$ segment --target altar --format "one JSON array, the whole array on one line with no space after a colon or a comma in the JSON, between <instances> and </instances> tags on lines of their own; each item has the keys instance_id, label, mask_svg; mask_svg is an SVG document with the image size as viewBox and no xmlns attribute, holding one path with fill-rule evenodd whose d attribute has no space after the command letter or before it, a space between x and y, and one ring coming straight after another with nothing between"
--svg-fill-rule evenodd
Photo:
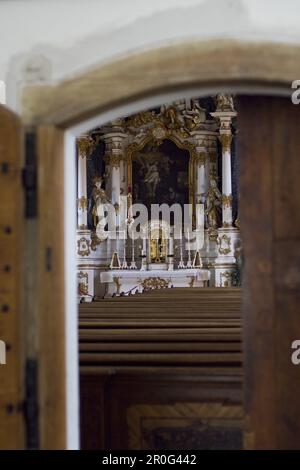
<instances>
[{"instance_id":1,"label":"altar","mask_svg":"<svg viewBox=\"0 0 300 470\"><path fill-rule=\"evenodd\" d=\"M129 116L121 117L83 135L76 142L78 156L77 167L77 208L78 214L77 243L78 301L90 301L104 296L134 293L156 288L181 287L229 287L239 285L241 277L242 247L240 239L237 174L237 161L235 148L236 116L233 99L230 95L219 94L206 100L199 98L187 99L164 104L160 107Z\"/></svg>"},{"instance_id":2,"label":"altar","mask_svg":"<svg viewBox=\"0 0 300 470\"><path fill-rule=\"evenodd\" d=\"M142 292L146 290L176 287L185 287L189 288L198 287L203 287L207 286L210 278L210 271L207 269L179 269L171 271L156 269L158 270L153 269L148 271L144 271L138 270L134 271L122 270L113 270L102 272L100 274L100 282L106 284L106 291L105 296L109 297L114 294L118 295L123 294L127 295L130 293Z\"/></svg>"}]
</instances>

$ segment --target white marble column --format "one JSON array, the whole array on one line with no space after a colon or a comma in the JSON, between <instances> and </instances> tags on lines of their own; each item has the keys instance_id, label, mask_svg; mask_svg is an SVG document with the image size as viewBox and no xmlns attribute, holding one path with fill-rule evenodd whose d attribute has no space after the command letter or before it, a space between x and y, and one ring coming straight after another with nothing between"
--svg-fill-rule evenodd
<instances>
[{"instance_id":1,"label":"white marble column","mask_svg":"<svg viewBox=\"0 0 300 470\"><path fill-rule=\"evenodd\" d=\"M110 179L109 184L111 201L114 206L116 210L116 224L118 229L120 224L119 215L120 202L121 190L121 175L120 166L122 161L124 157L124 153L123 142L127 135L119 132L112 132L104 135L104 139L106 144L106 153L105 157L107 165L109 165L109 175Z\"/></svg>"},{"instance_id":2,"label":"white marble column","mask_svg":"<svg viewBox=\"0 0 300 470\"><path fill-rule=\"evenodd\" d=\"M222 109L210 114L214 117L219 119L220 123L220 133L219 137L222 147L222 227L232 227L232 189L231 154L231 148L232 136L231 125L232 119L238 114L232 109Z\"/></svg>"},{"instance_id":3,"label":"white marble column","mask_svg":"<svg viewBox=\"0 0 300 470\"><path fill-rule=\"evenodd\" d=\"M220 139L222 146L222 217L223 227L232 227L232 183L231 160L231 150L232 134L222 133L220 135Z\"/></svg>"},{"instance_id":4,"label":"white marble column","mask_svg":"<svg viewBox=\"0 0 300 470\"><path fill-rule=\"evenodd\" d=\"M122 133L119 128L116 132L112 127L109 132L103 136L106 146L105 159L106 163L109 167L109 173L108 171L109 180L107 185L110 191L109 195L111 202L115 209L114 214L110 215L108 222L110 229L110 233L109 235L112 252L117 252L119 257L123 256L125 240L121 239L119 231L124 230L120 218L121 210L120 212L121 200L120 198L121 194L121 182L120 165L124 155L124 148L123 144L126 134ZM110 219L112 215L113 219Z\"/></svg>"},{"instance_id":5,"label":"white marble column","mask_svg":"<svg viewBox=\"0 0 300 470\"><path fill-rule=\"evenodd\" d=\"M196 161L197 175L197 189L196 202L199 203L204 203L205 201L205 194L207 190L206 177L205 168L206 156L207 158L206 152L202 149L201 148L199 152L197 151Z\"/></svg>"},{"instance_id":6,"label":"white marble column","mask_svg":"<svg viewBox=\"0 0 300 470\"><path fill-rule=\"evenodd\" d=\"M78 216L77 221L78 229L83 230L87 230L87 210L88 206L87 193L87 155L89 151L90 145L92 145L88 136L84 136L77 139L78 157L78 177L77 200L77 212Z\"/></svg>"}]
</instances>

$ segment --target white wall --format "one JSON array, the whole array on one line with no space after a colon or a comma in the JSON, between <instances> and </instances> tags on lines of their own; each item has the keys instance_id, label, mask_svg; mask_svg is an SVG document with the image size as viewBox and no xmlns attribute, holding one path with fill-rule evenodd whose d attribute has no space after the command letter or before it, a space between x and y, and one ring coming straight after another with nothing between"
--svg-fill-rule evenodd
<instances>
[{"instance_id":1,"label":"white wall","mask_svg":"<svg viewBox=\"0 0 300 470\"><path fill-rule=\"evenodd\" d=\"M5 80L7 91L7 105L14 109L18 109L18 92L20 85L29 82L46 82L56 81L75 74L95 65L129 53L173 42L197 38L237 38L247 40L265 40L300 43L299 19L300 15L300 0L218 0L1 0L0 5L0 80Z\"/></svg>"}]
</instances>

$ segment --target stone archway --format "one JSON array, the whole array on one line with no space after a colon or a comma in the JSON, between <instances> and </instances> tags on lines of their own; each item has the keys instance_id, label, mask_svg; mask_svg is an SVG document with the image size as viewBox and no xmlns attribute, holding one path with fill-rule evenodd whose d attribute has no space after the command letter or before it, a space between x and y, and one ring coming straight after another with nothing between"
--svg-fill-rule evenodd
<instances>
[{"instance_id":1,"label":"stone archway","mask_svg":"<svg viewBox=\"0 0 300 470\"><path fill-rule=\"evenodd\" d=\"M229 91L290 96L291 82L300 76L299 55L299 47L266 43L243 43L232 41L210 41L205 42L176 45L131 56L97 68L82 75L53 86L41 86L27 87L23 92L22 111L25 124L45 127L39 134L39 150L43 155L44 162L50 160L57 164L63 153L63 145L62 132L93 117L107 113L119 107L151 97L170 93L179 94L189 89L201 96L216 91ZM254 409L250 409L249 428L249 446L264 447L276 446L277 441L273 435L260 434L256 439L253 433L257 430L259 423L259 410L262 404L260 399L254 418L250 419ZM54 247L54 264L64 253L64 235L62 230L50 233L44 229L40 242L43 247ZM62 316L66 311L62 289L57 302L53 289L48 297L47 309L58 312L47 319L49 329L57 320L62 321ZM55 182L57 191L52 200L47 199L47 206L43 214L44 219L52 217L63 197L63 175L58 174ZM43 431L45 436L44 441L50 448L53 441L56 447L62 447L66 445L65 437L55 436L55 429L45 423ZM65 403L65 384L62 379L60 389L49 386L48 404L54 405L58 394ZM50 293L51 279L64 279L64 269L62 261L54 273L48 272L47 277ZM44 386L52 382L51 367L57 369L57 365L49 363L46 357L43 366L47 369ZM269 425L276 420L272 408L267 416ZM258 317L256 316L250 332L254 337L257 325ZM48 189L40 183L40 191L46 193ZM56 409L52 407L52 418L55 423ZM59 214L61 227L63 223L63 210ZM65 376L63 357L61 376ZM62 420L61 416L57 416L57 421ZM270 340L276 341L274 334ZM41 275L41 284L45 276ZM265 318L265 327L269 321Z\"/></svg>"}]
</instances>

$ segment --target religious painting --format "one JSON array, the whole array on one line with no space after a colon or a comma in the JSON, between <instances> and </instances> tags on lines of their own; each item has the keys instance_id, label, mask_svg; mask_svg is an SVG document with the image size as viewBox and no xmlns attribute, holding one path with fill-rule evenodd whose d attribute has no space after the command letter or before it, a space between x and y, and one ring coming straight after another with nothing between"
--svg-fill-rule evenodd
<instances>
[{"instance_id":1,"label":"religious painting","mask_svg":"<svg viewBox=\"0 0 300 470\"><path fill-rule=\"evenodd\" d=\"M176 203L183 205L189 203L189 152L178 147L171 140L166 140L159 146L147 145L140 151L133 154L132 163L133 203L141 203L145 205L150 213L152 204L161 204L165 203L169 205Z\"/></svg>"}]
</instances>

